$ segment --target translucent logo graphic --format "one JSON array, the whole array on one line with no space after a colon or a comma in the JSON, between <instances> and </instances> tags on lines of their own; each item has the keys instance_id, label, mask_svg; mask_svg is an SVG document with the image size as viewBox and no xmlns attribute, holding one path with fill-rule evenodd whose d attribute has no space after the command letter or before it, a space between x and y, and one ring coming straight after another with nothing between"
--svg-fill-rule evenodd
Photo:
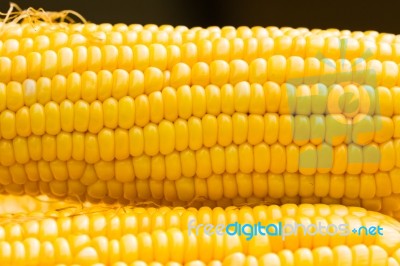
<instances>
[{"instance_id":1,"label":"translucent logo graphic","mask_svg":"<svg viewBox=\"0 0 400 266\"><path fill-rule=\"evenodd\" d=\"M340 58L335 60L327 57L320 51L315 56L319 61L321 71L315 76L304 76L304 80L315 80L320 82L310 86L310 95L303 95L297 91L302 85L291 85L300 83L298 78L287 79L283 89L295 91L282 93L288 95L297 95L295 104L288 96L287 101L289 105L302 104L311 102L314 107L316 102L324 109L325 129L324 143L332 147L344 143L348 145L353 144L361 148L374 143L374 135L383 130L383 119L380 98L380 91L388 89L379 86L379 62L373 59L373 53L369 47L359 58L347 59L348 45L348 38L340 38ZM379 164L381 159L380 149L373 146L373 156L348 156L348 164ZM295 141L307 143L311 141L311 134L292 133ZM303 169L315 168L315 162L308 160L300 160L299 167ZM305 158L312 157L313 150L303 150L299 156ZM325 168L332 168L334 162L331 160L322 162L318 165ZM331 155L327 158L333 158L334 149L329 149ZM292 112L296 117L298 113ZM313 110L310 115L314 115Z\"/></svg>"}]
</instances>

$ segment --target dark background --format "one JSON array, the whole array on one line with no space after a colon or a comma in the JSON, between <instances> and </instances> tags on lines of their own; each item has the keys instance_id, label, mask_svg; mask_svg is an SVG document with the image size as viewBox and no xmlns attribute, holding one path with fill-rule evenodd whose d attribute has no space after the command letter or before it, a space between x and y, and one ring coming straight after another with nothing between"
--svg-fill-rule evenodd
<instances>
[{"instance_id":1,"label":"dark background","mask_svg":"<svg viewBox=\"0 0 400 266\"><path fill-rule=\"evenodd\" d=\"M290 0L275 1L269 0L256 0L252 1L234 0L200 0L196 1L180 0L79 0L12 0L25 9L30 6L37 8L41 7L47 10L56 10L73 9L82 14L87 20L97 23L107 22L114 23L164 24L194 26L209 26L214 25L221 26L228 25L239 26L243 25L252 26L283 26L317 28L333 28L365 31L370 30L400 34L400 1L396 0L376 1L330 1L304 0L300 1ZM4 12L8 9L8 1L0 0L0 10Z\"/></svg>"}]
</instances>

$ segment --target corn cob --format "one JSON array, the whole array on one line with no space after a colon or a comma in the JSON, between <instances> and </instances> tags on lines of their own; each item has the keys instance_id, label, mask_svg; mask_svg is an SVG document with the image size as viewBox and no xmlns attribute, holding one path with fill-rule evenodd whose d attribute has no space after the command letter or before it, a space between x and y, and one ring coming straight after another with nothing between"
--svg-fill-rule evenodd
<instances>
[{"instance_id":1,"label":"corn cob","mask_svg":"<svg viewBox=\"0 0 400 266\"><path fill-rule=\"evenodd\" d=\"M143 263L157 262L163 264L170 262L188 265L243 265L246 260L257 261L258 265L316 265L323 262L338 265L345 262L356 266L366 262L396 265L400 264L400 223L384 215L353 207L303 204L299 206L288 204L281 206L258 206L254 208L245 207L241 208L231 207L226 209L218 208L185 209L179 208L125 208L121 210L98 206L83 210L69 209L40 213L9 215L1 217L0 234L0 261L2 265L22 265L73 264L84 265L98 263L102 265L141 265L139 261ZM304 225L314 224L331 225L347 224L350 228L364 226L378 226L382 228L383 235L363 235L351 234L347 236L326 235L288 235L284 241L280 236L256 235L248 241L245 235L206 235L203 229L195 229L199 224L226 225L236 222L243 224L268 224L281 222L285 224L300 223ZM120 261L127 264L113 264Z\"/></svg>"},{"instance_id":2,"label":"corn cob","mask_svg":"<svg viewBox=\"0 0 400 266\"><path fill-rule=\"evenodd\" d=\"M60 198L75 196L82 200L129 203L145 201L159 204L186 205L200 199L199 205L220 205L261 202L282 203L320 202L362 206L398 217L399 209L400 119L399 37L392 34L330 30L315 30L268 27L254 27L194 28L147 25L74 24L34 22L33 26L25 21L21 23L3 23L0 41L0 191L13 194L45 194Z\"/></svg>"}]
</instances>

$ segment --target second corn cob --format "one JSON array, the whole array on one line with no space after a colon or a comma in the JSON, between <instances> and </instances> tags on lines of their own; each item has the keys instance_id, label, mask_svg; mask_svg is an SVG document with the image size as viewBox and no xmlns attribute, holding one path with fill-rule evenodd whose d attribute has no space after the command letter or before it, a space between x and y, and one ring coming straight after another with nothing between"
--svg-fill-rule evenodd
<instances>
[{"instance_id":1,"label":"second corn cob","mask_svg":"<svg viewBox=\"0 0 400 266\"><path fill-rule=\"evenodd\" d=\"M380 214L353 207L303 204L298 206L289 204L279 207L274 205L270 206L244 207L187 209L179 208L133 208L115 209L105 206L95 206L87 209L71 208L43 213L7 215L0 218L0 261L2 265L42 265L67 264L92 265L96 263L100 265L139 265L154 262L169 265L235 265L244 265L247 260L253 265L321 265L325 263L336 265L343 263L351 265L363 265L367 263L386 265L400 265L400 225L397 221ZM249 241L249 234L207 234L204 226L229 225L237 222L242 225L248 224L252 225L289 224L299 223L305 226L313 224L340 228L340 224L347 224L348 228L374 227L383 229L382 235L350 234L345 236L330 234L305 234L300 230L297 235L288 234L283 241L282 235L253 235Z\"/></svg>"}]
</instances>

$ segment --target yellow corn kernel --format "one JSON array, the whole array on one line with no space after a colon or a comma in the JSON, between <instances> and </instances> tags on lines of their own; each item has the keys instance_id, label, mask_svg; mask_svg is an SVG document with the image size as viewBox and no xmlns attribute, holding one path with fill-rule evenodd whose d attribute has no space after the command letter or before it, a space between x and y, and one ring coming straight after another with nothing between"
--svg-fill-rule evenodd
<instances>
[{"instance_id":1,"label":"yellow corn kernel","mask_svg":"<svg viewBox=\"0 0 400 266\"><path fill-rule=\"evenodd\" d=\"M375 133L374 136L374 142L378 143L382 143L387 141L391 139L393 135L394 131L394 125L392 119L387 117L376 115L374 118Z\"/></svg>"},{"instance_id":2,"label":"yellow corn kernel","mask_svg":"<svg viewBox=\"0 0 400 266\"><path fill-rule=\"evenodd\" d=\"M324 62L322 62L316 58L310 57L306 57L304 61L304 83L307 84L315 84L319 82L320 80L320 75L321 63L324 64Z\"/></svg>"},{"instance_id":3,"label":"yellow corn kernel","mask_svg":"<svg viewBox=\"0 0 400 266\"><path fill-rule=\"evenodd\" d=\"M287 155L286 164L286 171L290 173L294 173L299 171L299 165L301 162L299 158L300 158L300 150L297 146L293 144L288 144L290 145L286 146L286 157Z\"/></svg>"},{"instance_id":4,"label":"yellow corn kernel","mask_svg":"<svg viewBox=\"0 0 400 266\"><path fill-rule=\"evenodd\" d=\"M285 57L281 55L273 55L275 56L271 56L268 60L268 80L275 82L279 84L283 83L285 80L286 71L287 63Z\"/></svg>"},{"instance_id":5,"label":"yellow corn kernel","mask_svg":"<svg viewBox=\"0 0 400 266\"><path fill-rule=\"evenodd\" d=\"M261 58L257 58L250 63L249 68L249 82L252 83L264 84L265 83L267 79L267 74L266 76L267 70L267 62L265 59Z\"/></svg>"},{"instance_id":6,"label":"yellow corn kernel","mask_svg":"<svg viewBox=\"0 0 400 266\"><path fill-rule=\"evenodd\" d=\"M205 88L206 106L206 113L214 115L218 115L220 112L221 101L221 97L219 88L214 85L209 85Z\"/></svg>"},{"instance_id":7,"label":"yellow corn kernel","mask_svg":"<svg viewBox=\"0 0 400 266\"><path fill-rule=\"evenodd\" d=\"M210 63L210 80L211 84L214 84L218 86L221 86L227 83L228 83L229 77L229 72L230 70L229 65L226 61L220 60L215 60Z\"/></svg>"},{"instance_id":8,"label":"yellow corn kernel","mask_svg":"<svg viewBox=\"0 0 400 266\"><path fill-rule=\"evenodd\" d=\"M58 59L57 56L56 52L49 50L47 50L43 52L42 57L41 68L41 72L43 76L51 78L52 77L56 74L57 70Z\"/></svg>"},{"instance_id":9,"label":"yellow corn kernel","mask_svg":"<svg viewBox=\"0 0 400 266\"><path fill-rule=\"evenodd\" d=\"M279 117L279 134L278 139L281 144L286 145L287 145L292 142L294 135L294 117L290 115L283 115Z\"/></svg>"}]
</instances>

